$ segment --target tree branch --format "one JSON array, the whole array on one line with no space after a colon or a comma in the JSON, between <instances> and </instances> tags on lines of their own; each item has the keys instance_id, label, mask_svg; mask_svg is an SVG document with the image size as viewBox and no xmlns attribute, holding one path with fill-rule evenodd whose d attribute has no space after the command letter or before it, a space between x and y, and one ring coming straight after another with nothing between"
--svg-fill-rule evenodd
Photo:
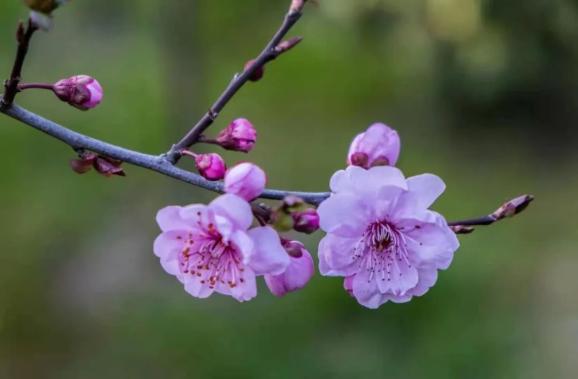
<instances>
[{"instance_id":1,"label":"tree branch","mask_svg":"<svg viewBox=\"0 0 578 379\"><path fill-rule=\"evenodd\" d=\"M19 92L18 86L21 79L22 68L27 54L30 41L34 33L38 29L31 20L28 20L27 26L26 28L22 22L19 23L16 36L18 43L17 53L10 77L5 83L5 93L0 103L0 111L11 106L17 93Z\"/></svg>"},{"instance_id":2,"label":"tree branch","mask_svg":"<svg viewBox=\"0 0 578 379\"><path fill-rule=\"evenodd\" d=\"M203 132L214 123L219 114L228 103L258 69L262 68L265 64L275 59L283 53L289 50L302 40L299 38L295 38L281 45L283 39L302 16L302 5L297 7L292 4L288 13L287 13L281 26L257 58L242 73L237 74L217 100L210 108L209 110L185 136L181 140L175 144L167 154L167 158L170 162L175 163L179 160L181 156L180 152L198 142Z\"/></svg>"},{"instance_id":3,"label":"tree branch","mask_svg":"<svg viewBox=\"0 0 578 379\"><path fill-rule=\"evenodd\" d=\"M16 105L0 111L13 118L65 143L76 150L88 150L111 158L154 171L173 178L220 194L224 192L223 183L210 181L197 174L179 168L173 165L165 155L157 156L142 153L107 143L84 135L68 129ZM281 200L290 195L300 197L310 204L317 205L331 195L327 193L316 193L266 189L260 197L266 199Z\"/></svg>"}]
</instances>

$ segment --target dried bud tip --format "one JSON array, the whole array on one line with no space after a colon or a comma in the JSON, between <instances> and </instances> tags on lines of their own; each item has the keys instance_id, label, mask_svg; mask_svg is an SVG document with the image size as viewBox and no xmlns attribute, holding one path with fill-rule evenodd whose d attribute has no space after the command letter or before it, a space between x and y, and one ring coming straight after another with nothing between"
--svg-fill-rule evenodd
<instances>
[{"instance_id":1,"label":"dried bud tip","mask_svg":"<svg viewBox=\"0 0 578 379\"><path fill-rule=\"evenodd\" d=\"M253 82L257 82L257 81L261 80L264 75L264 67L265 66L261 65L257 67L256 67L254 72L250 75L249 80ZM244 67L244 71L247 71L253 68L253 66L256 61L257 60L251 60L246 63Z\"/></svg>"},{"instance_id":2,"label":"dried bud tip","mask_svg":"<svg viewBox=\"0 0 578 379\"><path fill-rule=\"evenodd\" d=\"M80 154L78 159L71 160L70 163L72 170L79 174L83 174L94 168L98 173L106 177L110 177L114 175L119 176L127 176L121 166L122 162L108 157L102 156L92 152L84 152Z\"/></svg>"},{"instance_id":3,"label":"dried bud tip","mask_svg":"<svg viewBox=\"0 0 578 379\"><path fill-rule=\"evenodd\" d=\"M290 196L286 196L283 200L282 207L285 211L290 212L296 210L298 210L306 205L303 199L297 196L291 195Z\"/></svg>"},{"instance_id":4,"label":"dried bud tip","mask_svg":"<svg viewBox=\"0 0 578 379\"><path fill-rule=\"evenodd\" d=\"M475 231L475 228L471 226L457 225L453 225L455 226L450 226L451 229L454 233L459 234L469 234Z\"/></svg>"},{"instance_id":5,"label":"dried bud tip","mask_svg":"<svg viewBox=\"0 0 578 379\"><path fill-rule=\"evenodd\" d=\"M524 211L527 207L535 198L531 195L522 195L511 200L507 202L495 211L492 215L494 217L498 220L509 217L512 217Z\"/></svg>"},{"instance_id":6,"label":"dried bud tip","mask_svg":"<svg viewBox=\"0 0 578 379\"><path fill-rule=\"evenodd\" d=\"M303 39L303 37L293 37L278 44L275 49L277 53L281 54L293 48L299 44Z\"/></svg>"}]
</instances>

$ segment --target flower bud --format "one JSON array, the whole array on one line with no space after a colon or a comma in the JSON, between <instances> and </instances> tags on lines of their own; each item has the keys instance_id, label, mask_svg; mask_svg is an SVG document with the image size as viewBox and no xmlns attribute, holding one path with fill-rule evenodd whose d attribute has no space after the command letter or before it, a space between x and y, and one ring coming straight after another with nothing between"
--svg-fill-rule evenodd
<instances>
[{"instance_id":1,"label":"flower bud","mask_svg":"<svg viewBox=\"0 0 578 379\"><path fill-rule=\"evenodd\" d=\"M303 233L309 234L313 233L319 229L319 216L316 210L312 208L310 208L303 211L292 212L292 216L294 223L293 228L297 231Z\"/></svg>"},{"instance_id":2,"label":"flower bud","mask_svg":"<svg viewBox=\"0 0 578 379\"><path fill-rule=\"evenodd\" d=\"M367 131L356 136L351 145L349 150L347 162L348 164L362 167L368 169L374 166L387 165L394 166L398 159L400 151L400 139L396 131L381 123L376 123L367 129Z\"/></svg>"},{"instance_id":3,"label":"flower bud","mask_svg":"<svg viewBox=\"0 0 578 379\"><path fill-rule=\"evenodd\" d=\"M97 80L87 75L80 75L61 80L54 84L53 90L59 99L66 102L76 108L83 110L88 110L96 107L101 103L103 96L103 89Z\"/></svg>"},{"instance_id":4,"label":"flower bud","mask_svg":"<svg viewBox=\"0 0 578 379\"><path fill-rule=\"evenodd\" d=\"M235 120L226 128L220 132L217 138L217 142L224 148L228 150L247 152L251 151L256 143L257 133L255 129L249 120L242 118L240 118Z\"/></svg>"},{"instance_id":5,"label":"flower bud","mask_svg":"<svg viewBox=\"0 0 578 379\"><path fill-rule=\"evenodd\" d=\"M207 154L200 154L195 156L195 160L196 166L200 174L205 178L212 181L221 180L225 175L226 169L226 165L222 157L215 153L211 153Z\"/></svg>"},{"instance_id":6,"label":"flower bud","mask_svg":"<svg viewBox=\"0 0 578 379\"><path fill-rule=\"evenodd\" d=\"M292 241L282 240L283 247L285 248L290 256L290 263L286 270L281 275L265 275L265 281L270 291L276 296L280 297L290 292L296 291L302 288L307 284L314 274L314 262L309 252L304 248L303 244L297 241Z\"/></svg>"},{"instance_id":7,"label":"flower bud","mask_svg":"<svg viewBox=\"0 0 578 379\"><path fill-rule=\"evenodd\" d=\"M251 163L242 163L233 167L227 171L224 182L225 192L236 195L248 201L250 201L261 195L265 187L267 179L264 171L256 165Z\"/></svg>"},{"instance_id":8,"label":"flower bud","mask_svg":"<svg viewBox=\"0 0 578 379\"><path fill-rule=\"evenodd\" d=\"M264 69L265 71L264 65L262 65L256 68L256 69L249 78L250 81L255 82L261 80L264 75ZM257 60L250 60L245 64L244 69L245 71L249 70L256 61Z\"/></svg>"},{"instance_id":9,"label":"flower bud","mask_svg":"<svg viewBox=\"0 0 578 379\"><path fill-rule=\"evenodd\" d=\"M520 213L527 208L527 207L535 198L531 195L522 195L507 202L495 211L492 215L496 220L500 220L508 217L512 217Z\"/></svg>"}]
</instances>

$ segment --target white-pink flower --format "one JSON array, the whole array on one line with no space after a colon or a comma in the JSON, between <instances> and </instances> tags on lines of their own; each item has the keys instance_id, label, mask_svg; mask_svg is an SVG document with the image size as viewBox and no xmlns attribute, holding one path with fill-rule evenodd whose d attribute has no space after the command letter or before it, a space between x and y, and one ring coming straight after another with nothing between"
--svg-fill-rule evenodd
<instances>
[{"instance_id":1,"label":"white-pink flower","mask_svg":"<svg viewBox=\"0 0 578 379\"><path fill-rule=\"evenodd\" d=\"M412 297L424 295L436 282L438 269L447 269L460 243L441 215L428 209L445 188L443 181L435 175L425 174L406 179L399 169L387 166L376 167L366 170L355 166L339 171L331 179L332 196L319 206L320 227L328 234L321 241L319 247L320 272L325 276L345 276L344 287L363 305L370 308L376 308L387 301L408 302Z\"/></svg>"},{"instance_id":2,"label":"white-pink flower","mask_svg":"<svg viewBox=\"0 0 578 379\"><path fill-rule=\"evenodd\" d=\"M246 201L234 195L226 194L216 199L208 205L198 204L183 207L177 206L170 206L160 210L157 215L157 221L162 231L154 242L154 252L160 259L161 264L168 273L177 277L184 285L185 290L194 297L205 298L215 292L231 296L240 301L248 301L257 295L256 276L268 274L275 275L283 273L290 263L289 257L282 245L278 235L271 227L258 227L250 229L253 218L250 206Z\"/></svg>"},{"instance_id":3,"label":"white-pink flower","mask_svg":"<svg viewBox=\"0 0 578 379\"><path fill-rule=\"evenodd\" d=\"M401 146L400 138L397 132L386 125L382 123L375 123L369 127L366 131L356 136L353 141L349 149L347 161L348 165L359 166L365 168L369 168L375 165L386 165L395 166L399 157Z\"/></svg>"}]
</instances>

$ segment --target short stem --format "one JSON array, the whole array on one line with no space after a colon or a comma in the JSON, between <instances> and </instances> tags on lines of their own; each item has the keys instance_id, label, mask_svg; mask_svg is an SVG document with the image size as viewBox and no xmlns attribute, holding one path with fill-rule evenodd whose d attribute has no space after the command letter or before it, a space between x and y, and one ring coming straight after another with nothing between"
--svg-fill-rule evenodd
<instances>
[{"instance_id":1,"label":"short stem","mask_svg":"<svg viewBox=\"0 0 578 379\"><path fill-rule=\"evenodd\" d=\"M18 87L17 87L19 91L23 91L29 89L38 89L51 90L51 92L54 88L54 84L44 83L21 83L23 84L18 84Z\"/></svg>"}]
</instances>

